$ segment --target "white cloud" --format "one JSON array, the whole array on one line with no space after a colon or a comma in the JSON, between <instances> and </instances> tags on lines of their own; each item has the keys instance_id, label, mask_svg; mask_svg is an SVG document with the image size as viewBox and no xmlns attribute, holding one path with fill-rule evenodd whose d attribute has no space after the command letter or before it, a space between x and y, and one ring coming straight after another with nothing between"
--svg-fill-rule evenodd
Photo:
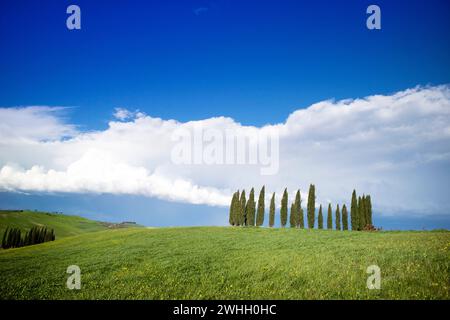
<instances>
[{"instance_id":1,"label":"white cloud","mask_svg":"<svg viewBox=\"0 0 450 320\"><path fill-rule=\"evenodd\" d=\"M113 115L117 120L123 121L131 119L136 117L136 118L145 116L146 115L138 110L134 111L131 111L125 108L117 107L119 108L115 108L115 111Z\"/></svg>"},{"instance_id":2,"label":"white cloud","mask_svg":"<svg viewBox=\"0 0 450 320\"><path fill-rule=\"evenodd\" d=\"M348 203L353 188L362 193L370 193L376 208L387 214L395 212L413 212L419 214L448 213L450 208L448 193L450 185L450 86L418 87L386 96L378 95L356 100L323 101L292 113L284 123L269 125L261 128L242 125L229 118L220 117L184 123L147 116L138 111L133 112L118 108L113 115L120 121L111 121L107 130L85 133L75 131L76 126L63 123L57 109L46 107L0 108L0 188L6 190L52 192L87 192L142 195L175 201L213 205L227 205L232 190L266 185L267 198L273 190L280 194L286 185L292 197L296 189L300 187L304 199L309 183L315 183L319 202ZM191 129L196 126L225 130L232 129L240 133L276 131L280 137L280 171L274 176L261 176L259 166L245 165L176 165L171 161L172 135L178 129Z\"/></svg>"},{"instance_id":3,"label":"white cloud","mask_svg":"<svg viewBox=\"0 0 450 320\"><path fill-rule=\"evenodd\" d=\"M61 117L63 111L67 108L59 107L33 106L27 106L29 107L0 108L0 143L4 143L8 141L16 141L18 142L26 140L53 140L76 135L76 126L65 124Z\"/></svg>"}]
</instances>

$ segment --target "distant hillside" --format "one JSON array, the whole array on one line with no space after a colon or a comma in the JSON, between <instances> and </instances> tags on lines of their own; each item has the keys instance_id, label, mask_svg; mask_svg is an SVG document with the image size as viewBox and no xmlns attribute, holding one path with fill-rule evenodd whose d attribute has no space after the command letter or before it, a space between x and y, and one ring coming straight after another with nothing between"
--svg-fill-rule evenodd
<instances>
[{"instance_id":1,"label":"distant hillside","mask_svg":"<svg viewBox=\"0 0 450 320\"><path fill-rule=\"evenodd\" d=\"M45 226L54 229L56 235L56 239L82 234L84 233L133 226L140 226L129 222L119 224L95 221L77 216L73 216L55 213L28 211L18 211L0 210L0 235L2 235L7 227L16 227L25 231L34 226Z\"/></svg>"}]
</instances>

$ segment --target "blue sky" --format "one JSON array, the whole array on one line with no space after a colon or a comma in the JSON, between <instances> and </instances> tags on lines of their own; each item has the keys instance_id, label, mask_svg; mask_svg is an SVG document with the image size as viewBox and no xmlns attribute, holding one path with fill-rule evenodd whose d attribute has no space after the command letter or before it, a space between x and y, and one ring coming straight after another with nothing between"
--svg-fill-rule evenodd
<instances>
[{"instance_id":1,"label":"blue sky","mask_svg":"<svg viewBox=\"0 0 450 320\"><path fill-rule=\"evenodd\" d=\"M450 83L450 5L448 1L200 1L13 1L7 0L0 3L0 107L29 106L71 106L61 117L66 122L76 125L80 132L107 129L115 108L138 109L149 116L184 121L205 119L217 116L227 116L244 125L258 126L284 122L291 113L323 100L365 97L376 94L390 94L420 85L440 85ZM62 208L71 213L89 213L93 217L103 217L107 220L133 218L149 225L172 225L176 220L186 225L199 224L211 209L207 206L176 203L144 197L102 196L93 204L89 195L56 195L42 194L29 196L3 191L0 195L0 207L19 206L22 200L28 207L58 211ZM380 5L382 15L382 30L369 31L366 27L366 7L371 4ZM72 3L81 7L81 30L70 31L65 27L66 9ZM423 224L435 227L449 227L449 218L434 219L427 217L412 225L418 228ZM208 224L225 223L226 209L214 207L215 213L209 215ZM175 212L181 218L173 219L162 212ZM114 205L117 201L127 203L126 208ZM127 207L138 215L123 214ZM437 208L435 215L440 217L446 213ZM155 211L154 215L147 215L147 211Z\"/></svg>"},{"instance_id":2,"label":"blue sky","mask_svg":"<svg viewBox=\"0 0 450 320\"><path fill-rule=\"evenodd\" d=\"M3 89L0 102L4 106L29 105L52 105L77 106L72 116L88 128L104 127L113 107L122 106L141 109L154 116L182 120L201 119L224 114L246 124L261 124L281 121L294 110L328 98L338 99L394 92L420 84L440 84L449 82L450 63L448 58L450 21L448 1L377 1L382 11L382 31L370 31L365 27L366 9L371 1L131 1L113 4L109 1L76 1L82 11L82 31L70 31L65 28L66 7L74 1L2 1L0 33L2 48L0 55L0 85ZM208 8L197 15L193 12L199 8Z\"/></svg>"}]
</instances>

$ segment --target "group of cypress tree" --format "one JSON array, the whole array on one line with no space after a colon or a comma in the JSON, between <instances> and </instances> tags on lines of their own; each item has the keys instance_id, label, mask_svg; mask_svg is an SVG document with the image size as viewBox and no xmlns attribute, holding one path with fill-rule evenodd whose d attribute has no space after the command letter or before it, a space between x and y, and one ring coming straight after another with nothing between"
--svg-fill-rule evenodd
<instances>
[{"instance_id":1,"label":"group of cypress tree","mask_svg":"<svg viewBox=\"0 0 450 320\"><path fill-rule=\"evenodd\" d=\"M367 230L373 230L372 211L372 206L371 199L370 195L365 195L357 197L355 189L353 190L351 202L351 226L352 230L358 230L356 231Z\"/></svg>"},{"instance_id":2,"label":"group of cypress tree","mask_svg":"<svg viewBox=\"0 0 450 320\"><path fill-rule=\"evenodd\" d=\"M263 225L264 221L265 209L265 187L263 186L260 192L258 200L257 207L256 204L254 194L254 189L252 188L250 192L248 202L246 199L245 189L241 193L238 191L234 193L232 199L230 209L229 219L229 223L234 226L259 226ZM273 212L274 214L274 207Z\"/></svg>"},{"instance_id":3,"label":"group of cypress tree","mask_svg":"<svg viewBox=\"0 0 450 320\"><path fill-rule=\"evenodd\" d=\"M260 226L264 224L265 208L265 187L263 186L259 194L257 207L254 198L254 188L251 189L248 201L246 199L245 190L235 192L232 197L229 214L229 223L233 226ZM353 191L350 218L351 230L372 230L372 208L371 199L369 195L356 198L356 191ZM304 215L300 190L297 190L295 198L290 207L289 223L291 228L305 228ZM307 227L313 229L315 225L315 186L311 184L309 190L307 208ZM336 207L335 214L335 230L349 230L348 212L345 203L341 210L338 204ZM283 193L281 201L280 216L280 221L281 227L286 227L288 219L288 192L286 187ZM269 216L269 227L273 227L275 223L275 193L273 193L270 201ZM331 204L328 205L326 224L327 229L333 229L333 214ZM322 211L322 205L320 205L317 220L318 224L317 229L324 229L324 219ZM255 209L256 211L256 220L255 217Z\"/></svg>"},{"instance_id":4,"label":"group of cypress tree","mask_svg":"<svg viewBox=\"0 0 450 320\"><path fill-rule=\"evenodd\" d=\"M53 229L48 229L45 227L39 227L35 226L25 233L25 234L22 238L21 230L18 228L7 228L4 232L1 245L4 249L20 247L51 241L55 241L55 234Z\"/></svg>"}]
</instances>

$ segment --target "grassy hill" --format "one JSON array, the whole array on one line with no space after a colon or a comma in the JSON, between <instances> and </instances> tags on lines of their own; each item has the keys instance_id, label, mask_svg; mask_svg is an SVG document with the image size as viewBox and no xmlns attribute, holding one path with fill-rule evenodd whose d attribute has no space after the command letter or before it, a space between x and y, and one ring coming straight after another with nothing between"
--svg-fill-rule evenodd
<instances>
[{"instance_id":1,"label":"grassy hill","mask_svg":"<svg viewBox=\"0 0 450 320\"><path fill-rule=\"evenodd\" d=\"M126 225L122 225L95 221L77 216L72 216L54 213L27 211L14 211L0 210L0 235L2 235L7 227L17 227L24 231L30 230L33 226L45 226L54 229L57 239L82 234L87 232L91 232L105 230Z\"/></svg>"},{"instance_id":2,"label":"grassy hill","mask_svg":"<svg viewBox=\"0 0 450 320\"><path fill-rule=\"evenodd\" d=\"M0 251L0 299L257 299L449 299L450 231L414 232L342 232L322 230L310 230L222 227L194 227L190 228L127 228L88 233L33 246ZM368 290L366 268L374 263L381 268L381 290ZM81 268L81 290L66 289L67 267L74 264Z\"/></svg>"}]
</instances>

